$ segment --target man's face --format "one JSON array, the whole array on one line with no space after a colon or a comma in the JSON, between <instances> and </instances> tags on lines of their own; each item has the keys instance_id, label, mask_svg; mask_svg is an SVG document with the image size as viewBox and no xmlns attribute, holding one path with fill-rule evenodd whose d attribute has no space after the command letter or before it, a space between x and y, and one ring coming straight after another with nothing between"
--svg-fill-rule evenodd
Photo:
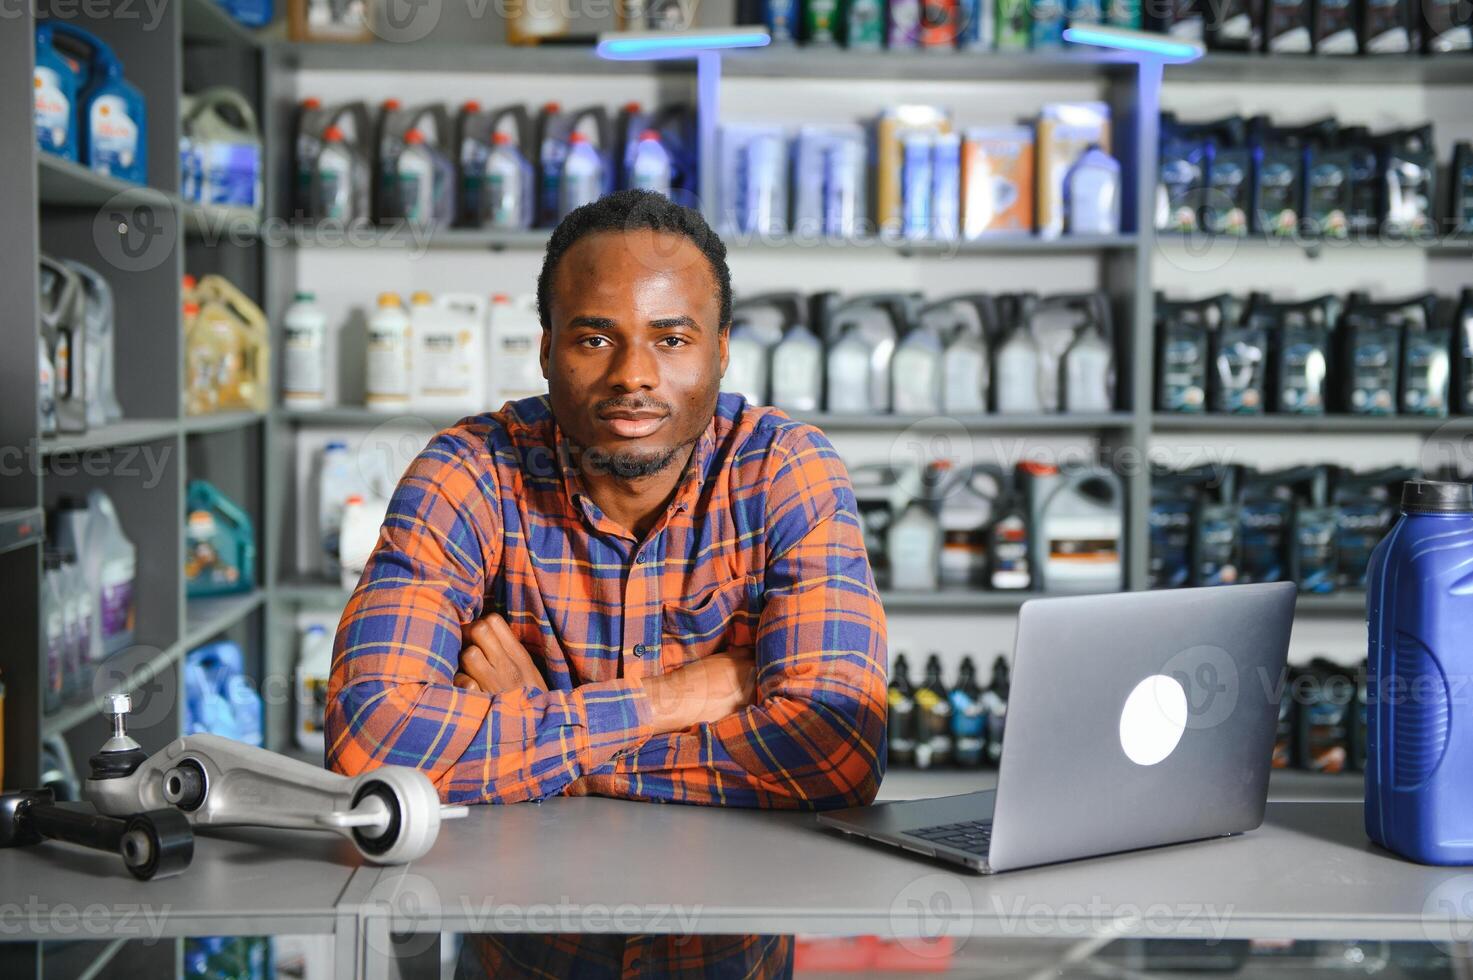
<instances>
[{"instance_id":1,"label":"man's face","mask_svg":"<svg viewBox=\"0 0 1473 980\"><path fill-rule=\"evenodd\" d=\"M627 479L645 476L664 470L703 433L713 416L721 377L727 365L727 335L719 329L719 305L712 269L700 249L683 236L645 229L593 233L574 244L561 259L549 291L549 328L542 336L541 359L555 419L570 439L587 452L588 462L607 465L610 471Z\"/></svg>"}]
</instances>

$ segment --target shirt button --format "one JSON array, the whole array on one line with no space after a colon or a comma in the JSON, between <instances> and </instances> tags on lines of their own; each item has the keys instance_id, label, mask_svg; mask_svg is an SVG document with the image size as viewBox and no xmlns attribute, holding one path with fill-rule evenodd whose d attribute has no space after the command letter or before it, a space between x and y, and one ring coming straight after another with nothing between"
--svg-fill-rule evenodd
<instances>
[{"instance_id":1,"label":"shirt button","mask_svg":"<svg viewBox=\"0 0 1473 980\"><path fill-rule=\"evenodd\" d=\"M633 650L635 657L642 658L646 653L648 649L645 644L636 644Z\"/></svg>"},{"instance_id":2,"label":"shirt button","mask_svg":"<svg viewBox=\"0 0 1473 980\"><path fill-rule=\"evenodd\" d=\"M643 964L641 959L637 958L631 960L629 966L629 970L636 973L642 970Z\"/></svg>"}]
</instances>

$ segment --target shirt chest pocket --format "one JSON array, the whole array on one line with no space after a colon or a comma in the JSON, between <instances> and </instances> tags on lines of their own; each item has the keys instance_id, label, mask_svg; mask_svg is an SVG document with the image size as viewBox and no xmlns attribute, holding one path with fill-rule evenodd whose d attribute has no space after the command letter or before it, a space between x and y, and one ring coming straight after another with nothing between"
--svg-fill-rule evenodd
<instances>
[{"instance_id":1,"label":"shirt chest pocket","mask_svg":"<svg viewBox=\"0 0 1473 980\"><path fill-rule=\"evenodd\" d=\"M666 602L662 608L661 666L667 669L729 649L751 649L754 645L759 614L755 576L745 576L722 584L688 602Z\"/></svg>"}]
</instances>

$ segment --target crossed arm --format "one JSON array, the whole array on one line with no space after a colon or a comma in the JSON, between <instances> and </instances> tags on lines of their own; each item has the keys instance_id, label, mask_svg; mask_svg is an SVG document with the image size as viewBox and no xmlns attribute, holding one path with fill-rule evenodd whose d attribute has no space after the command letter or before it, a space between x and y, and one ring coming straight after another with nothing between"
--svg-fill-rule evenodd
<instances>
[{"instance_id":1,"label":"crossed arm","mask_svg":"<svg viewBox=\"0 0 1473 980\"><path fill-rule=\"evenodd\" d=\"M328 765L351 774L383 764L406 764L425 770L448 802L511 802L565 793L593 793L645 799L752 806L822 808L871 801L883 772L885 715L884 627L853 509L824 506L808 486L772 496L784 526L798 528L764 570L765 599L754 651L727 650L661 676L585 683L570 690L549 690L531 656L498 618L483 616L482 595L500 561L499 536L486 470L463 441L441 434L411 466L397 490L378 546L340 624L327 712Z\"/></svg>"}]
</instances>

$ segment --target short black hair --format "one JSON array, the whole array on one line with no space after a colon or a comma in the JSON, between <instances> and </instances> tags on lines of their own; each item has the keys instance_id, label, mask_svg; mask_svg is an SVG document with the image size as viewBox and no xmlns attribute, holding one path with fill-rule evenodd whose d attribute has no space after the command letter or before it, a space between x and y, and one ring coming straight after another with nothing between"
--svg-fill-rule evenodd
<instances>
[{"instance_id":1,"label":"short black hair","mask_svg":"<svg viewBox=\"0 0 1473 980\"><path fill-rule=\"evenodd\" d=\"M539 317L544 330L550 329L550 295L556 270L565 253L579 240L593 233L647 229L684 236L699 248L708 261L716 284L719 309L718 329L724 329L730 324L732 315L732 295L730 274L726 259L726 247L698 210L681 205L656 192L640 189L628 189L615 192L573 210L559 222L549 239L537 285L537 302Z\"/></svg>"}]
</instances>

